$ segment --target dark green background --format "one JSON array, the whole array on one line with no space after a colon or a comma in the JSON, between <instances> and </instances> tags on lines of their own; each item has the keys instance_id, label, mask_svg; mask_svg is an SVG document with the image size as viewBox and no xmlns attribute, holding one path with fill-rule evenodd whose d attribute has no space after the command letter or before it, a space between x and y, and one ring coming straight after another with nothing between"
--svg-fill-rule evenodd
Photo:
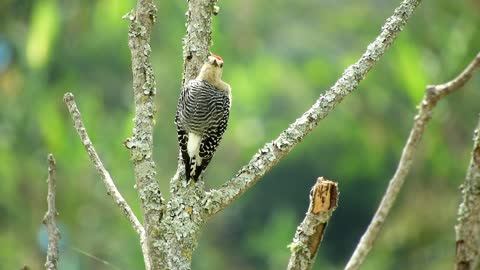
<instances>
[{"instance_id":1,"label":"dark green background","mask_svg":"<svg viewBox=\"0 0 480 270\"><path fill-rule=\"evenodd\" d=\"M63 94L69 90L74 93L93 142L121 191L139 216L140 212L128 152L121 144L130 135L133 124L130 55L127 45L127 22L120 18L135 5L132 0L0 0L0 269L18 269L25 264L34 269L42 269L46 246L45 233L41 221L46 209L46 157L49 152L55 153L58 164L58 200L59 220L63 237L60 269L142 269L143 262L136 234L108 196L81 144L62 101ZM193 269L285 269L289 254L287 247L307 207L309 189L319 175L338 181L341 194L340 203L329 225L315 269L341 269L369 221L395 168L426 85L444 82L452 78L470 61L480 48L480 2L473 0L459 1L424 1L391 49L361 84L358 90L350 96L253 189L208 223L193 260ZM233 103L229 127L219 149L206 174L207 186L216 188L232 177L264 143L273 139L308 108L321 93L333 84L347 66L357 60L399 3L391 0L322 0L221 1L221 12L214 20L214 43L211 50L225 59L224 78L233 87ZM472 142L472 133L480 111L480 77L478 73L465 88L439 104L419 149L416 161L390 217L363 269L452 269L454 254L454 226L460 195L458 188L464 178ZM185 30L186 1L158 1L158 20L152 35L152 58L157 83L155 144L158 178L164 193L168 197L168 183L176 168L177 144L173 121L182 73L182 40ZM105 265L81 253L87 252L112 264Z\"/></svg>"}]
</instances>

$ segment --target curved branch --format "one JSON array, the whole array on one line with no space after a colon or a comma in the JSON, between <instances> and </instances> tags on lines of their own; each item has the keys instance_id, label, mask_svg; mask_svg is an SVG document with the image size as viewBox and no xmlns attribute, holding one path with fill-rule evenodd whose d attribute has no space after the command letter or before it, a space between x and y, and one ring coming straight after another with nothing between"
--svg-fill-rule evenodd
<instances>
[{"instance_id":1,"label":"curved branch","mask_svg":"<svg viewBox=\"0 0 480 270\"><path fill-rule=\"evenodd\" d=\"M410 170L417 147L421 139L427 124L431 118L433 110L440 99L455 91L460 89L471 77L474 71L480 67L480 55L479 53L466 69L454 79L444 84L433 86L427 86L426 92L419 106L419 112L416 117L408 139L404 148L396 171L388 186L387 190L371 222L356 248L345 269L350 270L359 269L372 247L399 192L404 182L406 176Z\"/></svg>"},{"instance_id":2,"label":"curved branch","mask_svg":"<svg viewBox=\"0 0 480 270\"><path fill-rule=\"evenodd\" d=\"M125 216L139 236L143 253L144 255L148 254L145 244L145 233L143 227L129 205L123 197L116 187L114 182L109 173L105 168L96 151L91 141L81 118L81 115L76 104L72 93L66 93L64 96L64 101L70 113L76 130L87 153L100 176L107 190L107 194L112 198L117 205L122 211Z\"/></svg>"},{"instance_id":3,"label":"curved branch","mask_svg":"<svg viewBox=\"0 0 480 270\"><path fill-rule=\"evenodd\" d=\"M204 202L206 206L209 215L213 215L226 207L260 180L262 176L276 164L288 153L317 125L319 121L325 118L344 98L355 90L368 72L381 58L394 41L405 25L415 9L420 4L421 0L404 0L391 17L387 19L379 36L368 47L366 51L357 62L346 69L343 74L331 88L321 95L314 105L284 131L280 135L277 139L264 145L257 153L248 164L239 171L236 176L225 184L220 189L210 191L207 195Z\"/></svg>"}]
</instances>

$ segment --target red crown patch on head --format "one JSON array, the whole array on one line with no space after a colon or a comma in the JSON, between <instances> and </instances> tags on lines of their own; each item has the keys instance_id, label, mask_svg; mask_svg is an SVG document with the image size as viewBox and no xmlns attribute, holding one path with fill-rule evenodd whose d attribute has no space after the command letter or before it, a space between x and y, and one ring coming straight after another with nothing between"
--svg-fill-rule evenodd
<instances>
[{"instance_id":1,"label":"red crown patch on head","mask_svg":"<svg viewBox=\"0 0 480 270\"><path fill-rule=\"evenodd\" d=\"M212 54L211 56L215 58L220 61L224 61L223 60L220 56Z\"/></svg>"}]
</instances>

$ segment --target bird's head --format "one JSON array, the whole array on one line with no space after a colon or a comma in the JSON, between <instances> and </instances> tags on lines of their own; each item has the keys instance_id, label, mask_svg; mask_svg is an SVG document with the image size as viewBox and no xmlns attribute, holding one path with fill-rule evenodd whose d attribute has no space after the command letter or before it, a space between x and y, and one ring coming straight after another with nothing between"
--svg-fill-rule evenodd
<instances>
[{"instance_id":1,"label":"bird's head","mask_svg":"<svg viewBox=\"0 0 480 270\"><path fill-rule=\"evenodd\" d=\"M219 81L221 81L223 65L224 64L223 60L220 56L214 55L213 54L209 56L208 57L206 61L202 67L198 76L197 79L204 80L214 84Z\"/></svg>"},{"instance_id":2,"label":"bird's head","mask_svg":"<svg viewBox=\"0 0 480 270\"><path fill-rule=\"evenodd\" d=\"M217 67L221 69L223 68L223 60L220 56L216 55L210 55L207 60L207 63L213 66L213 67Z\"/></svg>"}]
</instances>

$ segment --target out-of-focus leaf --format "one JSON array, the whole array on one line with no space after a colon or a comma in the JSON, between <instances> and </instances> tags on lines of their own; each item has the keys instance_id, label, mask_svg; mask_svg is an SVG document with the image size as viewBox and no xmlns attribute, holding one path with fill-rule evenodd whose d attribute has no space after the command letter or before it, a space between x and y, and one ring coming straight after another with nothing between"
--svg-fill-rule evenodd
<instances>
[{"instance_id":1,"label":"out-of-focus leaf","mask_svg":"<svg viewBox=\"0 0 480 270\"><path fill-rule=\"evenodd\" d=\"M32 11L32 18L30 24L30 28L26 48L26 57L30 67L36 69L44 67L50 59L50 55L52 52L52 48L56 38L60 25L59 10L58 5L56 0L44 0L40 1L36 1Z\"/></svg>"},{"instance_id":2,"label":"out-of-focus leaf","mask_svg":"<svg viewBox=\"0 0 480 270\"><path fill-rule=\"evenodd\" d=\"M46 143L48 149L53 152L63 152L63 149L66 147L65 142L65 127L63 123L63 119L61 117L62 113L58 109L58 100L50 99L45 101L46 103L41 106L37 114L37 119L39 124L40 132L42 136Z\"/></svg>"},{"instance_id":3,"label":"out-of-focus leaf","mask_svg":"<svg viewBox=\"0 0 480 270\"><path fill-rule=\"evenodd\" d=\"M259 254L265 257L269 265L269 269L273 270L281 268L285 266L288 260L289 251L287 246L291 241L294 235L295 229L298 224L296 224L297 221L293 212L286 209L274 211L268 223L264 225L262 229L250 236L248 243L249 248Z\"/></svg>"},{"instance_id":4,"label":"out-of-focus leaf","mask_svg":"<svg viewBox=\"0 0 480 270\"><path fill-rule=\"evenodd\" d=\"M391 65L394 73L398 81L398 83L409 96L413 104L419 103L424 93L425 88L428 82L423 64L422 53L419 48L419 45L413 41L406 30L397 40L391 54L394 58Z\"/></svg>"}]
</instances>

